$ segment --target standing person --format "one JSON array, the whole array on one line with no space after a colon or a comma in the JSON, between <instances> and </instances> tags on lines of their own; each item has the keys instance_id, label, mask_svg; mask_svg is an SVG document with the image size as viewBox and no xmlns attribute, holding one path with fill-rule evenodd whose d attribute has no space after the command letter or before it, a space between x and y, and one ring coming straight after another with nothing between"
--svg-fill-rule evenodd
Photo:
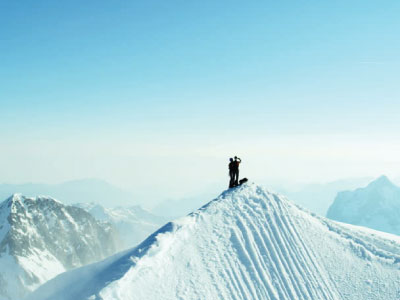
<instances>
[{"instance_id":1,"label":"standing person","mask_svg":"<svg viewBox=\"0 0 400 300\"><path fill-rule=\"evenodd\" d=\"M241 163L241 159L236 156L235 155L235 160L233 162L234 170L233 168L234 172L234 186L238 186L239 184L238 179L239 181L239 164Z\"/></svg>"},{"instance_id":2,"label":"standing person","mask_svg":"<svg viewBox=\"0 0 400 300\"><path fill-rule=\"evenodd\" d=\"M230 177L229 188L232 188L234 185L234 164L235 164L233 160L233 158L229 158L230 162L228 166L229 168L229 175Z\"/></svg>"}]
</instances>

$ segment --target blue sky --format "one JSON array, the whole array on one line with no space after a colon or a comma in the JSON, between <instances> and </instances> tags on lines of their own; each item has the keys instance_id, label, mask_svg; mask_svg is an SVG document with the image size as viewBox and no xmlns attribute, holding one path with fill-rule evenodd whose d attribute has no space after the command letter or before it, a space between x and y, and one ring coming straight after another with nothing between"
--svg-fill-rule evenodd
<instances>
[{"instance_id":1,"label":"blue sky","mask_svg":"<svg viewBox=\"0 0 400 300\"><path fill-rule=\"evenodd\" d=\"M181 188L164 177L173 177L175 182L185 182L190 192L200 180L210 185L225 175L226 157L238 153L249 160L248 176L264 181L276 179L321 181L350 176L399 175L400 160L396 156L399 125L400 29L400 1L253 1L249 3L236 1L4 1L0 3L0 93L1 111L2 165L9 170L0 177L2 182L57 181L85 177L100 177L129 188L146 190L149 181L162 190L174 191ZM325 161L323 171L319 159Z\"/></svg>"}]
</instances>

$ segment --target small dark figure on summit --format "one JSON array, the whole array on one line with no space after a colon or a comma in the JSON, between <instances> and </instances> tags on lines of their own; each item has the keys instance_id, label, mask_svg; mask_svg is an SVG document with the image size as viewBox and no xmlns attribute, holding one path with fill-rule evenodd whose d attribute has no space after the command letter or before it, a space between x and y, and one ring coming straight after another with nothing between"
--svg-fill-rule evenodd
<instances>
[{"instance_id":1,"label":"small dark figure on summit","mask_svg":"<svg viewBox=\"0 0 400 300\"><path fill-rule=\"evenodd\" d=\"M231 158L230 157L229 170L230 181L229 184L229 188L231 188L239 185L239 164L241 163L241 159L236 156L235 155L235 159ZM242 183L241 181L240 185Z\"/></svg>"},{"instance_id":2,"label":"small dark figure on summit","mask_svg":"<svg viewBox=\"0 0 400 300\"><path fill-rule=\"evenodd\" d=\"M239 184L239 164L241 163L241 159L236 156L234 158L233 164L234 180L234 186L238 186Z\"/></svg>"},{"instance_id":3,"label":"small dark figure on summit","mask_svg":"<svg viewBox=\"0 0 400 300\"><path fill-rule=\"evenodd\" d=\"M229 158L230 162L228 168L229 166L229 175L230 177L229 188L235 187L234 186L235 177L234 179L235 174L234 171L235 167L234 166L235 162L234 162L233 158Z\"/></svg>"}]
</instances>

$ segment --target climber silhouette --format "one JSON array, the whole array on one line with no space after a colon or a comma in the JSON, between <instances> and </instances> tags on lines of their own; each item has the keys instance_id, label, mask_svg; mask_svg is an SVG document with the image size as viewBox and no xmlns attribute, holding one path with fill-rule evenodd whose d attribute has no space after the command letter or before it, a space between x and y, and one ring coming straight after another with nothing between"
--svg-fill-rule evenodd
<instances>
[{"instance_id":1,"label":"climber silhouette","mask_svg":"<svg viewBox=\"0 0 400 300\"><path fill-rule=\"evenodd\" d=\"M238 186L239 184L239 164L241 163L241 159L236 156L234 158L233 165L234 181L234 186Z\"/></svg>"},{"instance_id":2,"label":"climber silhouette","mask_svg":"<svg viewBox=\"0 0 400 300\"><path fill-rule=\"evenodd\" d=\"M241 159L236 156L234 158L230 158L229 169L230 182L229 183L229 188L231 188L239 185L239 164L241 163Z\"/></svg>"},{"instance_id":3,"label":"climber silhouette","mask_svg":"<svg viewBox=\"0 0 400 300\"><path fill-rule=\"evenodd\" d=\"M235 177L234 179L235 174L234 171L234 166L235 162L234 162L233 158L229 158L230 162L228 166L229 168L229 175L230 177L229 188L235 187L234 186Z\"/></svg>"}]
</instances>

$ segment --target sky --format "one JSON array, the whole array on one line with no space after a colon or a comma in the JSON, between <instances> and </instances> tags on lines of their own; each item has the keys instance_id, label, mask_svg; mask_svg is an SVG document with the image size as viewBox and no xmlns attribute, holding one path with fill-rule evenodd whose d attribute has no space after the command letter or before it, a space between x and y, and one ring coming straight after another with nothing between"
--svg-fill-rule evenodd
<instances>
[{"instance_id":1,"label":"sky","mask_svg":"<svg viewBox=\"0 0 400 300\"><path fill-rule=\"evenodd\" d=\"M400 177L399 115L400 111L400 38L400 1L224 1L103 1L22 1L0 1L0 183L40 182L53 183L82 178L100 178L141 195L154 202L164 198L179 198L215 187L226 188L228 158L237 155L242 158L241 175L264 185L294 182L325 182L342 178L386 175Z\"/></svg>"}]
</instances>

